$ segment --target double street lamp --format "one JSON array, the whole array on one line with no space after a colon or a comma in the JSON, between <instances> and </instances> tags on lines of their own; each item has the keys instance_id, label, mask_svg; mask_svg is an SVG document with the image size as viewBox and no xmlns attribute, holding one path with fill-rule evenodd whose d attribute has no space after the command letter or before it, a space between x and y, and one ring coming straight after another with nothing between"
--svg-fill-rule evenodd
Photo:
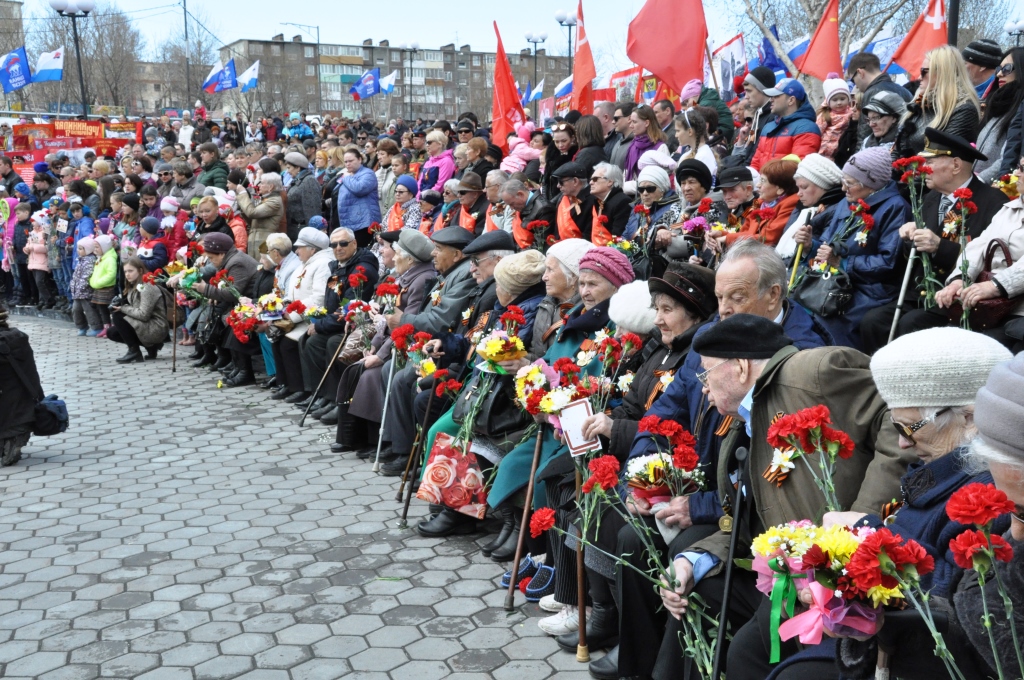
<instances>
[{"instance_id":1,"label":"double street lamp","mask_svg":"<svg viewBox=\"0 0 1024 680\"><path fill-rule=\"evenodd\" d=\"M412 108L412 77L413 57L415 53L419 48L419 43L415 41L411 43L401 43L398 47L403 54L408 53L409 57L409 64L408 69L403 76L404 85L406 89L407 113L407 120L414 120ZM403 70L405 70L404 59L403 60Z\"/></svg>"},{"instance_id":2,"label":"double street lamp","mask_svg":"<svg viewBox=\"0 0 1024 680\"><path fill-rule=\"evenodd\" d=\"M546 41L547 37L547 32L534 33L528 31L525 35L526 40L533 45L533 56L534 68L533 87L536 87L538 83L538 45ZM536 99L534 102L534 118L536 121L537 115L537 111L538 105Z\"/></svg>"},{"instance_id":3,"label":"double street lamp","mask_svg":"<svg viewBox=\"0 0 1024 680\"><path fill-rule=\"evenodd\" d=\"M573 71L573 44L572 35L573 29L577 24L577 18L575 13L569 13L564 10L560 10L555 13L555 18L557 22L568 30L568 46L569 74L571 75Z\"/></svg>"},{"instance_id":4,"label":"double street lamp","mask_svg":"<svg viewBox=\"0 0 1024 680\"><path fill-rule=\"evenodd\" d=\"M79 39L77 28L77 19L86 17L95 7L95 0L49 0L49 4L60 16L70 18L72 23L73 38L76 55L77 66L80 88L83 116L86 120L88 116L88 110L86 90L83 73Z\"/></svg>"},{"instance_id":5,"label":"double street lamp","mask_svg":"<svg viewBox=\"0 0 1024 680\"><path fill-rule=\"evenodd\" d=\"M1004 26L1004 30L1015 39L1016 46L1020 46L1021 37L1024 36L1024 21L1020 21L1016 22L1009 22Z\"/></svg>"}]
</instances>

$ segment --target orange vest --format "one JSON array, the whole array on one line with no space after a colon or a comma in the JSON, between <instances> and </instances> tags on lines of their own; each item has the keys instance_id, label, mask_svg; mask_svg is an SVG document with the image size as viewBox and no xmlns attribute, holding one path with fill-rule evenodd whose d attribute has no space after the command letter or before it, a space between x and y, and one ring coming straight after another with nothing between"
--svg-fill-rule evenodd
<instances>
[{"instance_id":1,"label":"orange vest","mask_svg":"<svg viewBox=\"0 0 1024 680\"><path fill-rule=\"evenodd\" d=\"M582 238L582 233L572 218L572 211L574 207L578 207L578 201L568 196L563 196L559 203L557 210L557 223L559 238L561 240L572 238Z\"/></svg>"},{"instance_id":2,"label":"orange vest","mask_svg":"<svg viewBox=\"0 0 1024 680\"><path fill-rule=\"evenodd\" d=\"M400 205L396 202L392 206L387 215L386 222L386 231L395 231L404 227L404 219Z\"/></svg>"},{"instance_id":3,"label":"orange vest","mask_svg":"<svg viewBox=\"0 0 1024 680\"><path fill-rule=\"evenodd\" d=\"M591 240L597 246L606 246L612 240L613 236L611 233L600 220L602 216L596 204L593 210L592 225L592 235Z\"/></svg>"},{"instance_id":4,"label":"orange vest","mask_svg":"<svg viewBox=\"0 0 1024 680\"><path fill-rule=\"evenodd\" d=\"M528 229L522 223L521 216L518 211L515 214L512 232L515 241L521 249L526 249L532 247L534 240L534 235L532 231Z\"/></svg>"},{"instance_id":5,"label":"orange vest","mask_svg":"<svg viewBox=\"0 0 1024 680\"><path fill-rule=\"evenodd\" d=\"M475 233L476 224L476 220L469 211L465 210L464 206L460 206L459 223L459 225L471 233Z\"/></svg>"},{"instance_id":6,"label":"orange vest","mask_svg":"<svg viewBox=\"0 0 1024 680\"><path fill-rule=\"evenodd\" d=\"M495 231L499 229L498 225L493 221L492 215L497 214L491 209L489 209L486 216L484 232ZM512 221L513 219L512 230L514 235L516 232L516 227L521 224L521 219L518 212L513 212ZM504 212L504 204L498 204L502 206L501 214Z\"/></svg>"}]
</instances>

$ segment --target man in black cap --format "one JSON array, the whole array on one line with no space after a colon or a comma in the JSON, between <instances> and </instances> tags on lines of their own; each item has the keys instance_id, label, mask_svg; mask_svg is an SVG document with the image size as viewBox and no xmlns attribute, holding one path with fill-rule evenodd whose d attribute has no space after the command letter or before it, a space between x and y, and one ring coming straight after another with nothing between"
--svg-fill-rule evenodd
<instances>
[{"instance_id":1,"label":"man in black cap","mask_svg":"<svg viewBox=\"0 0 1024 680\"><path fill-rule=\"evenodd\" d=\"M744 79L743 88L746 96L747 106L746 118L751 122L745 145L737 143L731 155L741 157L741 165L749 165L757 147L762 128L771 118L772 99L764 92L776 86L776 78L774 72L765 66L759 66L748 72Z\"/></svg>"},{"instance_id":2,"label":"man in black cap","mask_svg":"<svg viewBox=\"0 0 1024 680\"><path fill-rule=\"evenodd\" d=\"M934 278L943 282L960 265L960 245L957 233L944 231L958 214L953 213L954 191L963 188L970 190L978 212L967 216L965 223L968 239L976 238L990 223L1008 198L1001 191L983 183L973 173L974 162L987 160L986 156L961 137L929 127L925 129L926 146L919 155L926 158L932 173L925 177L930 192L924 197L922 206L923 230L914 222L908 222L899 229L907 257L912 246L930 258ZM922 329L945 325L949 322L948 310L936 307L925 309L923 281L924 273L920 258L915 258L896 337ZM861 321L861 335L865 352L871 354L887 343L897 305L895 300L887 305L870 310Z\"/></svg>"},{"instance_id":3,"label":"man in black cap","mask_svg":"<svg viewBox=\"0 0 1024 680\"><path fill-rule=\"evenodd\" d=\"M472 122L468 119L462 119L457 125L455 129L457 139L459 143L468 143L473 137L475 132L475 128Z\"/></svg>"},{"instance_id":4,"label":"man in black cap","mask_svg":"<svg viewBox=\"0 0 1024 680\"><path fill-rule=\"evenodd\" d=\"M715 617L722 607L724 574L732 530L739 530L738 558L749 557L752 538L768 528L798 518L819 518L826 510L825 500L807 467L799 463L792 467L785 453L767 444L767 430L776 417L820 405L829 407L833 427L846 433L857 446L849 458L836 458L832 480L842 508L871 514L899 495L900 478L915 455L900 448L897 434L888 424L888 410L872 379L867 356L848 347L828 347L798 350L779 324L760 316L736 313L696 336L692 349L701 355L701 372L698 377L719 413L734 419L722 444L717 471L719 501L724 511L718 531L682 549L673 559L680 586L673 591L662 590L662 600L670 616L653 676L659 680L683 677L684 656L677 640L685 596L693 590L703 597ZM727 668L738 677L766 677L771 669L758 652L768 644L771 601L756 589L756 573L735 570L727 617L735 634L729 649ZM735 453L740 446L750 450L743 484L748 505L741 517L741 527L735 527L732 476L737 468ZM795 639L782 644L783 658L799 650Z\"/></svg>"},{"instance_id":5,"label":"man in black cap","mask_svg":"<svg viewBox=\"0 0 1024 680\"><path fill-rule=\"evenodd\" d=\"M909 103L912 97L910 92L894 82L888 74L882 72L879 57L870 52L864 51L856 54L851 57L846 70L846 80L853 82L856 88L861 94L861 104L870 102L876 93L887 91L897 94L905 102ZM866 115L861 115L857 126L857 139L855 148L861 148L863 142L872 132Z\"/></svg>"},{"instance_id":6,"label":"man in black cap","mask_svg":"<svg viewBox=\"0 0 1024 680\"><path fill-rule=\"evenodd\" d=\"M531 247L537 236L528 225L543 223L547 224L546 230L539 235L542 240L554 233L556 218L554 207L542 197L539 190L531 190L526 184L516 179L510 179L500 188L499 197L518 214L518 224L513 223L513 235L517 245L523 249Z\"/></svg>"},{"instance_id":7,"label":"man in black cap","mask_svg":"<svg viewBox=\"0 0 1024 680\"><path fill-rule=\"evenodd\" d=\"M586 167L573 161L560 166L552 175L560 192L552 202L555 208L556 214L557 238L561 240L573 238L591 239L594 200L590 193L588 172Z\"/></svg>"},{"instance_id":8,"label":"man in black cap","mask_svg":"<svg viewBox=\"0 0 1024 680\"><path fill-rule=\"evenodd\" d=\"M503 258L515 253L515 244L511 236L503 231L492 231L481 235L463 248L462 253L469 261L469 271L475 286L464 307L457 324L446 333L437 333L426 350L431 353L442 352L447 345L443 339L447 334L469 337L486 327L497 302L493 273L497 263ZM417 424L422 422L422 415L399 423L399 414L393 413L396 417L394 429L388 428L393 437L391 450L394 456L388 463L382 466L381 473L387 476L397 476L403 473L408 458L409 448ZM447 366L455 378L461 373L463 363L460 358L445 357L453 363ZM413 389L406 403L403 399L403 406L412 406L416 395ZM432 418L439 416L442 410L431 414ZM397 435L397 430L403 428L405 432ZM391 398L396 400L397 394L392 392ZM400 372L396 377L396 381L403 376Z\"/></svg>"},{"instance_id":9,"label":"man in black cap","mask_svg":"<svg viewBox=\"0 0 1024 680\"><path fill-rule=\"evenodd\" d=\"M985 100L995 79L995 71L1000 65L1003 59L1003 50L996 41L989 39L980 39L971 42L961 51L969 77L980 100Z\"/></svg>"},{"instance_id":10,"label":"man in black cap","mask_svg":"<svg viewBox=\"0 0 1024 680\"><path fill-rule=\"evenodd\" d=\"M418 170L427 159L426 140L427 130L423 129L417 129L412 132L413 137L412 140L413 144L410 161L410 165Z\"/></svg>"},{"instance_id":11,"label":"man in black cap","mask_svg":"<svg viewBox=\"0 0 1024 680\"><path fill-rule=\"evenodd\" d=\"M719 172L718 187L722 192L724 201L729 210L728 223L729 227L739 227L744 223L753 206L756 195L753 183L753 176L749 168L745 166L724 168Z\"/></svg>"},{"instance_id":12,"label":"man in black cap","mask_svg":"<svg viewBox=\"0 0 1024 680\"><path fill-rule=\"evenodd\" d=\"M472 171L466 171L463 175L457 190L459 195L460 211L453 222L477 237L483 232L486 220L487 210L489 206L484 189L483 179L476 173Z\"/></svg>"}]
</instances>

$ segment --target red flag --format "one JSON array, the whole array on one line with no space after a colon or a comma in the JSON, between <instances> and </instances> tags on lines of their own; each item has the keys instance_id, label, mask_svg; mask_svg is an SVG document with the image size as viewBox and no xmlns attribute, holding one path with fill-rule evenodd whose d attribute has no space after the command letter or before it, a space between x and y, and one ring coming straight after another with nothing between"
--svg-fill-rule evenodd
<instances>
[{"instance_id":1,"label":"red flag","mask_svg":"<svg viewBox=\"0 0 1024 680\"><path fill-rule=\"evenodd\" d=\"M573 86L571 107L584 115L593 114L594 95L592 86L592 82L597 76L591 49L585 30L582 0L579 0L577 12L577 29L576 44L573 74Z\"/></svg>"},{"instance_id":2,"label":"red flag","mask_svg":"<svg viewBox=\"0 0 1024 680\"><path fill-rule=\"evenodd\" d=\"M830 0L826 7L818 26L810 41L806 53L796 60L795 64L800 72L824 80L832 73L842 76L844 70L840 51L839 28L839 0Z\"/></svg>"},{"instance_id":3,"label":"red flag","mask_svg":"<svg viewBox=\"0 0 1024 680\"><path fill-rule=\"evenodd\" d=\"M917 78L926 53L935 48L947 44L947 25L944 4L942 0L930 0L924 14L920 15L907 35L892 56L891 63L896 63L908 73L911 79Z\"/></svg>"},{"instance_id":4,"label":"red flag","mask_svg":"<svg viewBox=\"0 0 1024 680\"><path fill-rule=\"evenodd\" d=\"M681 92L688 81L695 79L703 82L705 53L708 32L701 0L648 0L629 25L627 44L627 54L632 61L658 76L672 91Z\"/></svg>"},{"instance_id":5,"label":"red flag","mask_svg":"<svg viewBox=\"0 0 1024 680\"><path fill-rule=\"evenodd\" d=\"M493 25L498 41L494 74L491 137L492 142L507 153L507 136L515 131L515 126L525 122L526 118L507 56L504 50L502 40L495 20Z\"/></svg>"}]
</instances>

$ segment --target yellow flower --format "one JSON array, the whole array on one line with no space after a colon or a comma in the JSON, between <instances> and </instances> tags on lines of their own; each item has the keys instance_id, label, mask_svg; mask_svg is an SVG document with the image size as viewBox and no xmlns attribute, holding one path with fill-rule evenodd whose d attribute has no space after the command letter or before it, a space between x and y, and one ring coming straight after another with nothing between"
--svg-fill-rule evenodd
<instances>
[{"instance_id":1,"label":"yellow flower","mask_svg":"<svg viewBox=\"0 0 1024 680\"><path fill-rule=\"evenodd\" d=\"M217 383L217 388L219 389L223 388L224 384L222 380L218 380Z\"/></svg>"},{"instance_id":2,"label":"yellow flower","mask_svg":"<svg viewBox=\"0 0 1024 680\"><path fill-rule=\"evenodd\" d=\"M419 373L421 377L426 377L434 374L436 370L436 366L432 359L427 359L420 363L419 368Z\"/></svg>"},{"instance_id":3,"label":"yellow flower","mask_svg":"<svg viewBox=\"0 0 1024 680\"><path fill-rule=\"evenodd\" d=\"M822 529L807 522L793 522L772 527L768 529L753 540L752 549L756 554L763 556L774 556L780 549L786 556L799 556L806 552L816 541Z\"/></svg>"},{"instance_id":4,"label":"yellow flower","mask_svg":"<svg viewBox=\"0 0 1024 680\"><path fill-rule=\"evenodd\" d=\"M902 599L902 591L898 588L886 588L882 586L877 586L869 589L867 593L876 607L880 605L884 606L889 604L891 599Z\"/></svg>"},{"instance_id":5,"label":"yellow flower","mask_svg":"<svg viewBox=\"0 0 1024 680\"><path fill-rule=\"evenodd\" d=\"M665 374L660 377L659 381L664 387L668 387L674 380L674 376L671 374Z\"/></svg>"},{"instance_id":6,"label":"yellow flower","mask_svg":"<svg viewBox=\"0 0 1024 680\"><path fill-rule=\"evenodd\" d=\"M816 544L824 551L828 553L831 559L841 564L847 563L859 544L858 538L844 526L837 525L821 531Z\"/></svg>"}]
</instances>

